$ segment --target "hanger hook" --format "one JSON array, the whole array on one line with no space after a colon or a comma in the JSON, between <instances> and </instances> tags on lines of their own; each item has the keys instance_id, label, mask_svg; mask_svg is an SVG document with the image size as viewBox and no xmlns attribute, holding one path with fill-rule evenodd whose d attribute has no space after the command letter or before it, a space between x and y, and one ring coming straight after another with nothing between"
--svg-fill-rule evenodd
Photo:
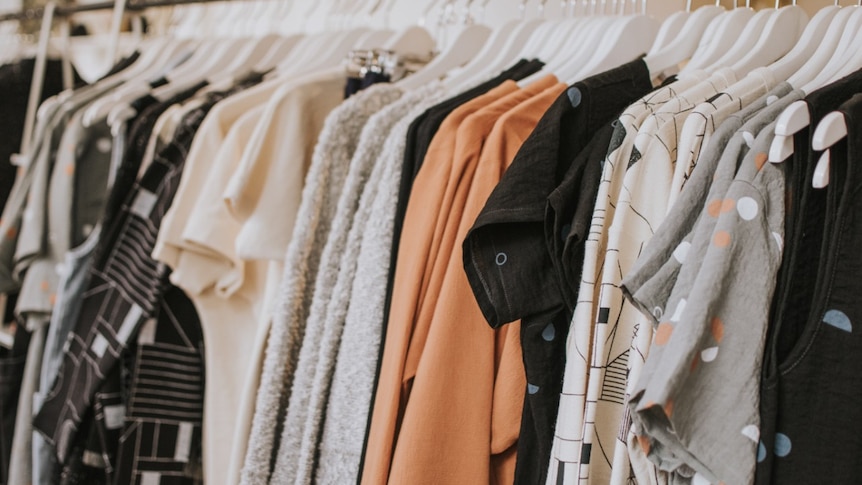
<instances>
[{"instance_id":1,"label":"hanger hook","mask_svg":"<svg viewBox=\"0 0 862 485\"><path fill-rule=\"evenodd\" d=\"M537 16L538 18L542 18L544 17L545 7L547 0L540 0L539 4L537 7Z\"/></svg>"}]
</instances>

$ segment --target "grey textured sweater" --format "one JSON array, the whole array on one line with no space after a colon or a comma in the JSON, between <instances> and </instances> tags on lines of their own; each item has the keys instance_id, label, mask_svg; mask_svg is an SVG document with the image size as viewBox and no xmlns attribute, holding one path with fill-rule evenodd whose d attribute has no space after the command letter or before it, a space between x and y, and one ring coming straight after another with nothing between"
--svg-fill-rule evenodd
<instances>
[{"instance_id":1,"label":"grey textured sweater","mask_svg":"<svg viewBox=\"0 0 862 485\"><path fill-rule=\"evenodd\" d=\"M352 97L333 110L327 118L314 152L304 188L294 232L285 257L285 268L267 347L249 443L240 483L247 485L260 485L269 483L272 460L277 449L276 438L281 436L281 429L304 334L304 325L310 312L313 290L325 242L328 238L338 199L346 178L350 162L357 147L362 130L370 116L391 102L391 94L383 87L376 89L372 87Z\"/></svg>"},{"instance_id":2,"label":"grey textured sweater","mask_svg":"<svg viewBox=\"0 0 862 485\"><path fill-rule=\"evenodd\" d=\"M433 83L406 95L390 109L390 113L397 121L384 140L377 140L379 157L363 194L344 253L350 264L342 264L327 316L334 332L340 333L332 339L338 353L329 357L329 380L328 405L324 401L325 413L322 435L318 446L319 456L314 482L321 485L351 483L357 478L374 384L381 336L394 224L407 130L411 122L427 108L437 103L445 94L441 83Z\"/></svg>"},{"instance_id":3,"label":"grey textured sweater","mask_svg":"<svg viewBox=\"0 0 862 485\"><path fill-rule=\"evenodd\" d=\"M395 86L386 84L373 87L380 96L394 103L387 106L370 118L363 129L357 149L349 164L348 174L342 189L324 248L313 289L313 296L310 313L306 321L300 323L305 329L288 404L283 433L276 459L276 464L271 480L272 484L306 484L312 481L314 457L318 441L320 420L326 401L326 393L340 333L335 317L331 318L328 311L332 303L346 305L348 298L335 292L341 269L348 270L355 265L355 254L350 254L348 239L362 195L371 174L375 170L382 143L396 121L400 105L396 102L403 92Z\"/></svg>"}]
</instances>

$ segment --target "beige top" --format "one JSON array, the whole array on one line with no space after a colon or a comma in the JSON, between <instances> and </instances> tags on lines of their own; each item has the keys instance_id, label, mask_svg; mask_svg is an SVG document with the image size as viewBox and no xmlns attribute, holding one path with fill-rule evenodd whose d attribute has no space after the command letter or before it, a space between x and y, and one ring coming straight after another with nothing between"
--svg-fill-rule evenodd
<instances>
[{"instance_id":1,"label":"beige top","mask_svg":"<svg viewBox=\"0 0 862 485\"><path fill-rule=\"evenodd\" d=\"M227 171L227 178L231 175L256 123L253 107L263 106L286 81L274 80L248 89L217 104L207 116L197 133L186 160L186 165L177 195L163 222L153 256L172 267L171 281L187 292L199 311L206 344L206 393L204 407L204 459L205 475L210 482L224 476L224 483L236 483L239 465L231 467L232 463L240 463L245 450L245 443L234 431L251 420L251 412L242 413L248 406L245 401L253 400L253 392L247 391L248 376L255 366L258 327L262 317L262 300L266 285L267 267L248 267L234 255L233 244L240 226L230 217L218 219L225 224L236 223L236 230L209 234L213 241L222 242L219 246L230 250L222 253L205 249L184 238L183 233L190 223L201 216L195 211L198 206L207 205L206 196L212 185L209 179ZM216 282L231 280L230 292L215 293ZM219 191L209 202L209 206L222 207Z\"/></svg>"},{"instance_id":2,"label":"beige top","mask_svg":"<svg viewBox=\"0 0 862 485\"><path fill-rule=\"evenodd\" d=\"M240 164L224 192L224 200L233 216L244 223L236 241L238 255L243 259L283 260L292 234L295 218L301 199L301 188L310 163L313 151L327 115L343 101L344 72L341 67L308 76L282 87L271 99L256 129Z\"/></svg>"}]
</instances>

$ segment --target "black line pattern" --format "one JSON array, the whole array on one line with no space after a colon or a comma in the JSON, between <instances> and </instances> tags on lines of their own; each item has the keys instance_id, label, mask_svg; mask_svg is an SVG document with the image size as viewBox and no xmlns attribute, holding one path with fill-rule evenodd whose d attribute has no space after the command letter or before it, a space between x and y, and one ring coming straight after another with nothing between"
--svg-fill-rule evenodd
<instances>
[{"instance_id":1,"label":"black line pattern","mask_svg":"<svg viewBox=\"0 0 862 485\"><path fill-rule=\"evenodd\" d=\"M193 484L200 481L200 451L203 402L203 345L200 324L192 302L168 281L169 269L150 258L160 225L174 197L192 139L208 110L228 93L212 93L204 105L186 115L174 139L156 157L140 181L136 182L102 241L102 257L93 263L90 284L74 331L70 336L59 375L33 424L54 447L63 469L63 483L169 484ZM88 415L94 416L97 439L92 439L94 428L89 425ZM102 477L85 468L104 468Z\"/></svg>"}]
</instances>

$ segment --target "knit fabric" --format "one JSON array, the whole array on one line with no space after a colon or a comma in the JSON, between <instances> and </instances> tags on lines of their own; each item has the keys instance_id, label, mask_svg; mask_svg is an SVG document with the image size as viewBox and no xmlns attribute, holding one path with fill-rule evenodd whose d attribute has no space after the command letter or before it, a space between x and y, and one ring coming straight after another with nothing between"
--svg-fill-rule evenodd
<instances>
[{"instance_id":1,"label":"knit fabric","mask_svg":"<svg viewBox=\"0 0 862 485\"><path fill-rule=\"evenodd\" d=\"M244 485L266 484L269 480L272 461L285 414L293 377L299 359L300 347L304 337L304 325L310 312L315 279L321 260L324 245L331 229L338 199L346 179L350 162L359 142L362 130L370 116L390 103L385 88L365 90L350 98L331 112L326 121L315 149L303 192L302 201L285 258L285 268L266 351L249 442L240 482Z\"/></svg>"}]
</instances>

